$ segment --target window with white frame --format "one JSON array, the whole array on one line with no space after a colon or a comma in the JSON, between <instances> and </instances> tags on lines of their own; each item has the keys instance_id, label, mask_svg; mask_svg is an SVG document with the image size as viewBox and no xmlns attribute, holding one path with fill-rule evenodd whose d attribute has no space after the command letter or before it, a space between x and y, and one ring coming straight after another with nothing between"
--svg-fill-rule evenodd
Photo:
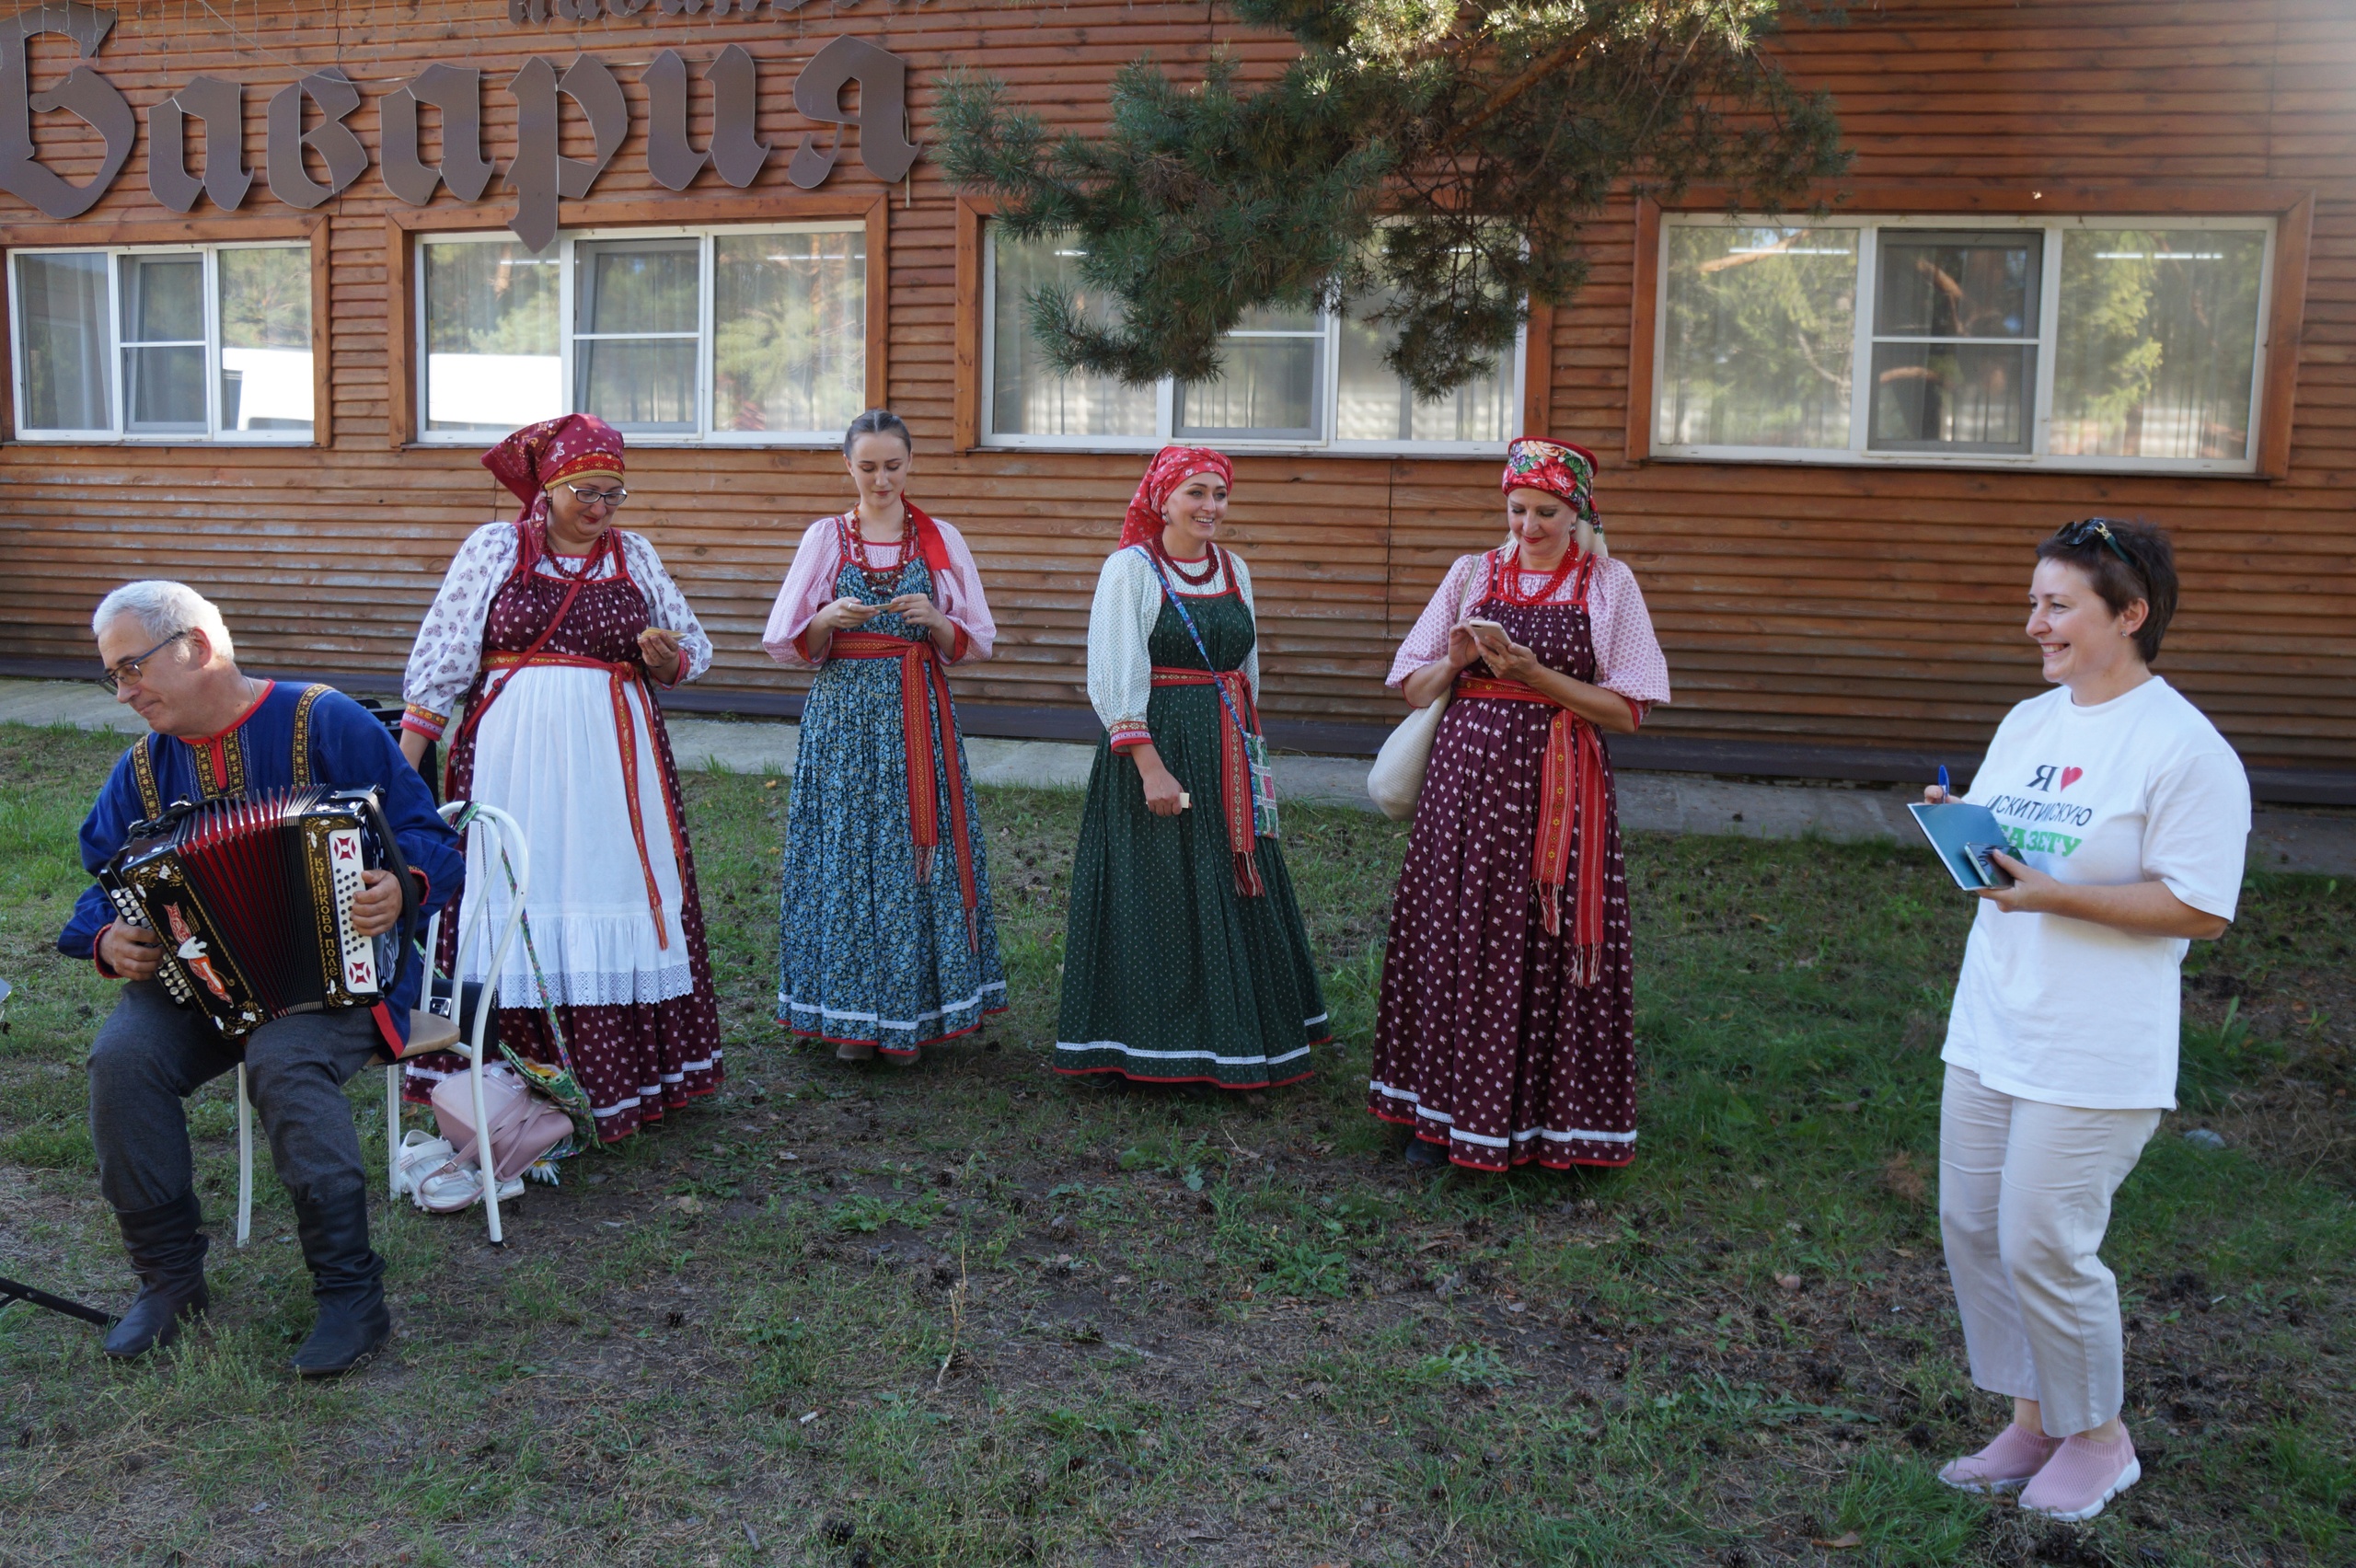
<instances>
[{"instance_id":1,"label":"window with white frame","mask_svg":"<svg viewBox=\"0 0 2356 1568\"><path fill-rule=\"evenodd\" d=\"M568 412L594 413L630 436L667 443L746 444L831 444L866 405L866 261L864 225L808 224L566 236L538 257L504 233L421 237L417 242L421 440L466 444Z\"/></svg>"},{"instance_id":2,"label":"window with white frame","mask_svg":"<svg viewBox=\"0 0 2356 1568\"><path fill-rule=\"evenodd\" d=\"M1014 241L993 222L984 231L982 421L983 441L992 445L1148 450L1172 440L1239 447L1314 448L1376 453L1497 453L1517 431L1522 357L1519 345L1467 385L1437 400L1420 401L1382 362L1396 330L1369 318L1386 302L1380 297L1354 303L1346 314L1277 309L1252 311L1223 340L1220 377L1208 383L1126 386L1112 376L1055 375L1029 329L1026 298L1050 284L1068 292L1084 318L1114 320L1114 303L1081 284L1077 266L1084 254L1071 236Z\"/></svg>"},{"instance_id":3,"label":"window with white frame","mask_svg":"<svg viewBox=\"0 0 2356 1568\"><path fill-rule=\"evenodd\" d=\"M310 442L314 429L311 248L295 243L24 250L11 253L8 274L16 435L20 440Z\"/></svg>"},{"instance_id":4,"label":"window with white frame","mask_svg":"<svg viewBox=\"0 0 2356 1568\"><path fill-rule=\"evenodd\" d=\"M1678 214L1662 225L1653 449L1666 456L2232 472L2252 470L2273 234L2271 218L1860 219L1804 225Z\"/></svg>"}]
</instances>

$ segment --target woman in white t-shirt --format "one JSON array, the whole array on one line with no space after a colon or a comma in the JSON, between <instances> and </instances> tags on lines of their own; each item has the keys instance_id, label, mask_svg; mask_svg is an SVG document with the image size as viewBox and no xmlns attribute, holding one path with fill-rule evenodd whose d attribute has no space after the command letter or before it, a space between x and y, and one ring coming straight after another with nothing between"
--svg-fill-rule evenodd
<instances>
[{"instance_id":1,"label":"woman in white t-shirt","mask_svg":"<svg viewBox=\"0 0 2356 1568\"><path fill-rule=\"evenodd\" d=\"M1991 808L2013 851L1996 857L2015 883L1982 893L1956 990L1944 1055L1939 1215L1975 1384L2015 1400L2014 1422L1990 1446L1939 1472L1947 1484L1981 1492L2023 1485L2022 1506L2070 1520L2090 1517L2141 1476L2132 1444L2120 1420L2123 1351L2116 1280L2098 1257L2114 1193L2176 1098L2180 963L2189 940L2220 937L2235 914L2251 813L2246 779L2235 753L2206 718L2150 668L2177 600L2177 578L2166 536L2150 525L2096 520L2068 525L2038 548L2027 629L2056 689L2016 706L2002 722L1966 799Z\"/></svg>"}]
</instances>

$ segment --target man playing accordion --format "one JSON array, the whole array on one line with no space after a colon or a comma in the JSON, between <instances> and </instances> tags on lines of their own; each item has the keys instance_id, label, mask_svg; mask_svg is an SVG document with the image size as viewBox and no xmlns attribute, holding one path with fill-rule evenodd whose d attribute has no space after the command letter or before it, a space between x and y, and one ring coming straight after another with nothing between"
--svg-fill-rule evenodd
<instances>
[{"instance_id":1,"label":"man playing accordion","mask_svg":"<svg viewBox=\"0 0 2356 1568\"><path fill-rule=\"evenodd\" d=\"M156 977L168 942L200 981L214 960L186 930L155 931L124 922L101 887L85 892L57 944L69 956L92 958L101 974L128 982L90 1051L90 1119L102 1193L114 1210L142 1291L105 1343L109 1355L130 1358L167 1344L208 1302L184 1097L243 1062L279 1176L292 1195L319 1314L292 1365L303 1376L335 1376L359 1364L387 1338L390 1322L366 1221L368 1181L343 1085L383 1047L405 1041L422 978L415 946L404 942L381 1003L289 1012L232 1039L198 1009L175 1004ZM327 686L299 688L242 674L218 609L183 583L145 581L110 593L92 617L107 686L152 728L116 765L80 832L83 864L96 874L124 848L133 824L155 819L173 802L264 798L297 789L376 790L394 839L413 877L421 919L456 894L463 869L455 836L437 815L426 787L376 718ZM394 871L368 870L351 905L350 928L371 940L394 929L408 900Z\"/></svg>"}]
</instances>

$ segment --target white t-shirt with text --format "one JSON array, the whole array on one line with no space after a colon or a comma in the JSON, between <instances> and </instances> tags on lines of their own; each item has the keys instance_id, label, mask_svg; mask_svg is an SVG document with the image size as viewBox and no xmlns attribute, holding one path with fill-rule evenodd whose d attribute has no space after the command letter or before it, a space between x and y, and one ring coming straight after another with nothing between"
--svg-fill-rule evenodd
<instances>
[{"instance_id":1,"label":"white t-shirt with text","mask_svg":"<svg viewBox=\"0 0 2356 1568\"><path fill-rule=\"evenodd\" d=\"M2063 686L2015 706L2003 721L1965 799L1989 807L2004 830L2014 857L2066 883L2115 885L2158 880L2189 906L2230 919L2235 911L2252 813L2247 780L2238 756L2206 716L2157 676L2108 703L2080 707ZM2182 963L2186 939L2133 935L2064 916L2005 912L1982 900L1970 930L1942 1059L1976 1073L1990 1089L2023 1099L2086 1109L2175 1108Z\"/></svg>"}]
</instances>

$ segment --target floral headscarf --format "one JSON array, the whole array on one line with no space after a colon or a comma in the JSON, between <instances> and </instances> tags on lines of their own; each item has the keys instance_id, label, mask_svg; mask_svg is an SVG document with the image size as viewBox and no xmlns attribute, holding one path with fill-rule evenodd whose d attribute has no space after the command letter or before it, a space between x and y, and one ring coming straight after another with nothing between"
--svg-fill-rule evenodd
<instances>
[{"instance_id":1,"label":"floral headscarf","mask_svg":"<svg viewBox=\"0 0 2356 1568\"><path fill-rule=\"evenodd\" d=\"M550 487L576 478L599 475L620 478L624 472L624 440L620 432L598 417L573 413L519 429L482 455L481 464L525 503L515 522L518 535L518 575L530 572L544 551Z\"/></svg>"},{"instance_id":2,"label":"floral headscarf","mask_svg":"<svg viewBox=\"0 0 2356 1568\"><path fill-rule=\"evenodd\" d=\"M1232 465L1224 455L1207 448L1172 445L1161 449L1149 466L1126 510L1119 546L1124 548L1158 538L1165 525L1161 508L1184 482L1198 474L1215 473L1223 483L1232 487Z\"/></svg>"},{"instance_id":3,"label":"floral headscarf","mask_svg":"<svg viewBox=\"0 0 2356 1568\"><path fill-rule=\"evenodd\" d=\"M1575 444L1526 436L1510 443L1500 490L1508 494L1516 489L1531 489L1555 495L1571 505L1581 520L1600 529L1601 525L1592 504L1592 488L1597 461L1593 454Z\"/></svg>"}]
</instances>

